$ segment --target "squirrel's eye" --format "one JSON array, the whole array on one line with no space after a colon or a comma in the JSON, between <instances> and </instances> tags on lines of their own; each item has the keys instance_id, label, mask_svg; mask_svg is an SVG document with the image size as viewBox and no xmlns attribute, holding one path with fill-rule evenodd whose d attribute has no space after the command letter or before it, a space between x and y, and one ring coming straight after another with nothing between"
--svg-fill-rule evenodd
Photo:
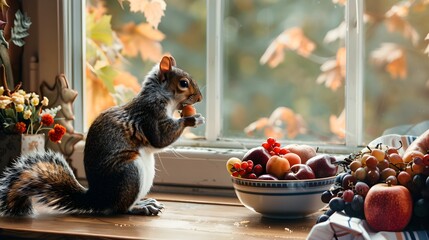
<instances>
[{"instance_id":1,"label":"squirrel's eye","mask_svg":"<svg viewBox=\"0 0 429 240\"><path fill-rule=\"evenodd\" d=\"M179 81L179 86L182 88L188 88L189 84L187 80L183 79Z\"/></svg>"}]
</instances>

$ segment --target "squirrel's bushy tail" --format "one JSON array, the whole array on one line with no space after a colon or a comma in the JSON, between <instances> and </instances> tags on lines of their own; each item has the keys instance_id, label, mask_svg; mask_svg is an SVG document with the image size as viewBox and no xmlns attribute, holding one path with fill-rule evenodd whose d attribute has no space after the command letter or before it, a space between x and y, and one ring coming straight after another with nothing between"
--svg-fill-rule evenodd
<instances>
[{"instance_id":1,"label":"squirrel's bushy tail","mask_svg":"<svg viewBox=\"0 0 429 240\"><path fill-rule=\"evenodd\" d=\"M70 212L91 212L87 198L87 191L76 179L70 167L62 155L49 150L42 153L37 153L20 157L16 161L12 166L7 168L0 179L0 215L15 216L27 215L32 214L33 210L32 205L32 197L37 201L59 210Z\"/></svg>"}]
</instances>

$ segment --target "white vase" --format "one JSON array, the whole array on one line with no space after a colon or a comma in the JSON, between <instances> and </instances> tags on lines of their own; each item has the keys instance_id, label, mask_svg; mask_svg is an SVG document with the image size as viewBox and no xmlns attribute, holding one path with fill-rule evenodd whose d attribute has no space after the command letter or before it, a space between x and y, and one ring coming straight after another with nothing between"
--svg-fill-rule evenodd
<instances>
[{"instance_id":1,"label":"white vase","mask_svg":"<svg viewBox=\"0 0 429 240\"><path fill-rule=\"evenodd\" d=\"M44 151L45 149L45 135L43 134L22 134L21 141L21 153L22 155L31 153L37 151Z\"/></svg>"}]
</instances>

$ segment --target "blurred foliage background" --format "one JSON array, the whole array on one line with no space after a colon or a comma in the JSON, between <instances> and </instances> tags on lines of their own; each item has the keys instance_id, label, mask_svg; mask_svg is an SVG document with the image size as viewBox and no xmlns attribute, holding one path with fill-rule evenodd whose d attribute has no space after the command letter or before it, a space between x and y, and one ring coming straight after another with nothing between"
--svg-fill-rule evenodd
<instances>
[{"instance_id":1,"label":"blurred foliage background","mask_svg":"<svg viewBox=\"0 0 429 240\"><path fill-rule=\"evenodd\" d=\"M255 0L225 0L223 27L224 64L223 89L223 138L264 138L268 136L299 141L344 143L345 118L344 114L345 90L345 31L344 18L346 1ZM206 89L206 0L121 0L115 1L87 0L87 58L86 103L87 127L98 113L107 107L125 102L137 92L146 73L166 53L175 56L178 66L189 72L198 82L204 95L210 89ZM366 0L365 4L364 103L364 141L368 142L382 134L388 129L403 125L412 125L429 120L429 60L428 56L429 10L429 0L393 1L389 0L375 1ZM207 110L204 102L195 106L204 116ZM204 135L204 128L191 129L195 135ZM153 20L151 16L160 19L160 24Z\"/></svg>"}]
</instances>

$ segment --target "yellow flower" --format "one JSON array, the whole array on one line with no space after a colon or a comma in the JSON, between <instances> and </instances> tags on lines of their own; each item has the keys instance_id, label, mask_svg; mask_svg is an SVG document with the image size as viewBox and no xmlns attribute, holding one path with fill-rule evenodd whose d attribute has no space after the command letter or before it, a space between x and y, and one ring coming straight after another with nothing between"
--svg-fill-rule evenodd
<instances>
[{"instance_id":1,"label":"yellow flower","mask_svg":"<svg viewBox=\"0 0 429 240\"><path fill-rule=\"evenodd\" d=\"M3 95L4 91L4 87L2 85L0 88L0 95Z\"/></svg>"},{"instance_id":2,"label":"yellow flower","mask_svg":"<svg viewBox=\"0 0 429 240\"><path fill-rule=\"evenodd\" d=\"M43 98L42 102L41 102L43 106L48 106L49 102L49 99L47 97L43 97Z\"/></svg>"},{"instance_id":3,"label":"yellow flower","mask_svg":"<svg viewBox=\"0 0 429 240\"><path fill-rule=\"evenodd\" d=\"M6 96L0 96L0 109L5 109L7 106L8 105L11 103L12 103L12 101L10 97Z\"/></svg>"},{"instance_id":4,"label":"yellow flower","mask_svg":"<svg viewBox=\"0 0 429 240\"><path fill-rule=\"evenodd\" d=\"M30 101L29 100L31 96L31 93L27 93L29 94L25 94L24 97L26 101Z\"/></svg>"},{"instance_id":5,"label":"yellow flower","mask_svg":"<svg viewBox=\"0 0 429 240\"><path fill-rule=\"evenodd\" d=\"M19 91L18 89L18 94L22 95L23 96L27 95L26 94L26 92L24 90L20 89Z\"/></svg>"},{"instance_id":6,"label":"yellow flower","mask_svg":"<svg viewBox=\"0 0 429 240\"><path fill-rule=\"evenodd\" d=\"M31 103L33 106L37 106L39 103L39 98L37 97L32 96L34 97L31 99Z\"/></svg>"},{"instance_id":7,"label":"yellow flower","mask_svg":"<svg viewBox=\"0 0 429 240\"><path fill-rule=\"evenodd\" d=\"M27 119L26 120L30 118L32 114L33 113L29 110L25 110L27 111L24 111L23 117L25 118L23 119Z\"/></svg>"},{"instance_id":8,"label":"yellow flower","mask_svg":"<svg viewBox=\"0 0 429 240\"><path fill-rule=\"evenodd\" d=\"M12 94L12 100L15 104L19 105L17 104L24 104L25 98L24 100L24 96L19 94L19 93L16 92Z\"/></svg>"},{"instance_id":9,"label":"yellow flower","mask_svg":"<svg viewBox=\"0 0 429 240\"><path fill-rule=\"evenodd\" d=\"M17 104L15 108L16 112L22 112L24 109L24 105L20 104L18 106Z\"/></svg>"}]
</instances>

